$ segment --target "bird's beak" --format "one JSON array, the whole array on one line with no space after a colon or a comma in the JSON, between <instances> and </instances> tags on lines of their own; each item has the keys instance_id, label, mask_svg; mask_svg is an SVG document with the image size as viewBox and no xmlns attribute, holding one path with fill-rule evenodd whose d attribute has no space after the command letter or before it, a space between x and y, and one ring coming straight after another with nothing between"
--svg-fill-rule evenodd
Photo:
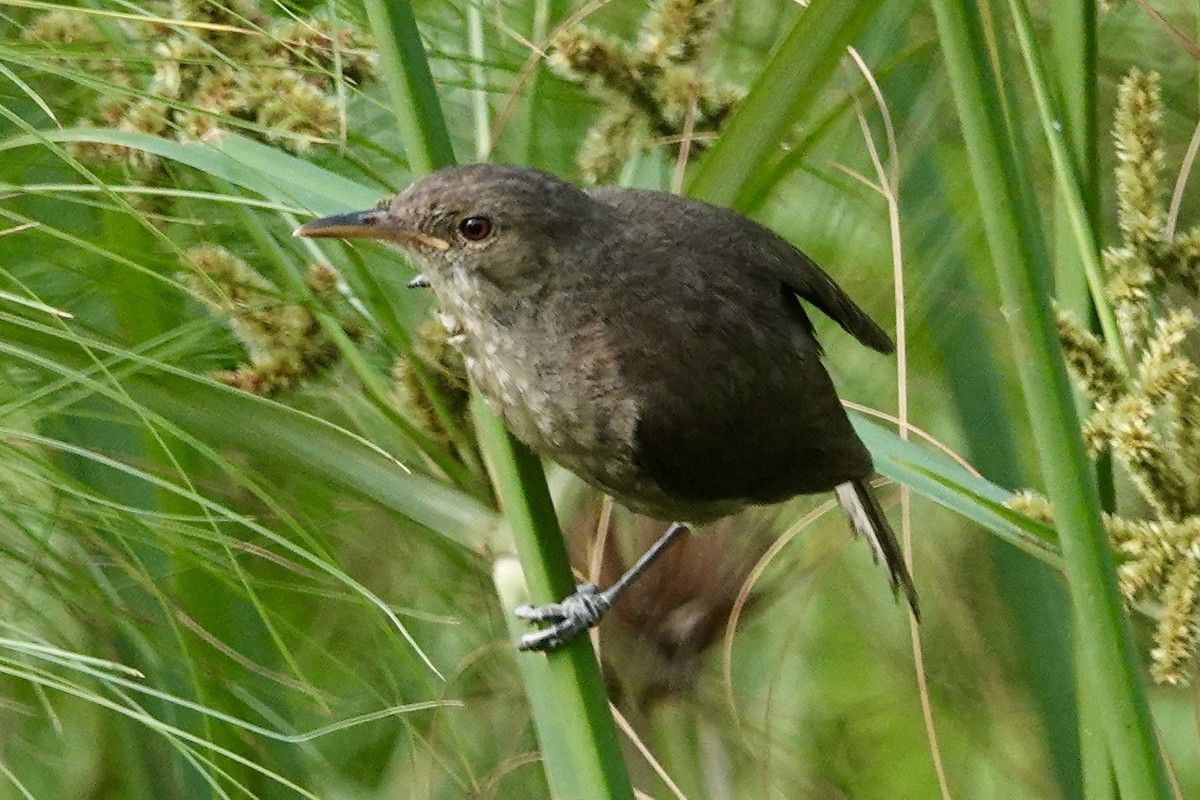
<instances>
[{"instance_id":1,"label":"bird's beak","mask_svg":"<svg viewBox=\"0 0 1200 800\"><path fill-rule=\"evenodd\" d=\"M400 244L416 244L442 251L448 250L450 246L448 242L438 237L415 231L405 230L392 224L386 211L373 209L364 211L328 216L307 222L293 232L293 236L311 238L361 238L385 240Z\"/></svg>"}]
</instances>

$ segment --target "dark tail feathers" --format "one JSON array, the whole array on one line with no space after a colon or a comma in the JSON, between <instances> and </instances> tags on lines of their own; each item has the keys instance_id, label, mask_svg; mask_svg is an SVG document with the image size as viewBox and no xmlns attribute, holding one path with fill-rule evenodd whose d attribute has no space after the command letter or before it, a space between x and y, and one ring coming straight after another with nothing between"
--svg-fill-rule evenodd
<instances>
[{"instance_id":1,"label":"dark tail feathers","mask_svg":"<svg viewBox=\"0 0 1200 800\"><path fill-rule=\"evenodd\" d=\"M888 569L891 586L895 595L902 588L914 615L919 620L920 616L916 588L906 567L900 546L877 500L864 480L854 480L837 486L835 490L839 502L849 520L853 533L857 536L864 536L871 545L876 563L882 560Z\"/></svg>"}]
</instances>

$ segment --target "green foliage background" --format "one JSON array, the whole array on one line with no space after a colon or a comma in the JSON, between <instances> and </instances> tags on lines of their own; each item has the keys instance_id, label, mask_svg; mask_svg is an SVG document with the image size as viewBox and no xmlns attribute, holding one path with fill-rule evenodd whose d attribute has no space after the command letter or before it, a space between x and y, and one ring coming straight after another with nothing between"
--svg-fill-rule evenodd
<instances>
[{"instance_id":1,"label":"green foliage background","mask_svg":"<svg viewBox=\"0 0 1200 800\"><path fill-rule=\"evenodd\" d=\"M0 798L383 797L549 797L548 784L527 692L539 679L512 649L503 572L514 546L479 463L421 435L391 378L428 316L428 297L403 289L412 270L381 247L312 246L289 235L306 216L366 207L427 168L438 121L397 105L400 61L381 55L381 77L358 86L324 75L343 121L295 153L295 140L253 141L265 132L253 119L220 120L229 133L186 144L126 130L76 130L103 99L128 92L105 72L116 58L131 75L150 74L161 55L127 34L132 18L177 14L180 7L92 2L68 10L95 21L106 37L100 46L36 44L22 35L40 15L64 6L0 0L0 692ZM751 161L739 176L729 155L702 155L689 167L693 190L738 206L797 243L889 328L895 307L886 203L844 169L875 176L854 111L857 101L880 144L884 127L866 84L838 42L852 41L874 73L892 115L898 151L911 421L965 456L988 480L974 480L927 449L863 422L882 473L913 486L914 571L922 594L924 666L947 783L954 798L1082 797L1080 738L1069 608L1052 533L1001 509L1006 487L1043 486L998 289L933 14L923 3L865 2L841 13L779 0L753 0L722 7L705 59L706 73L745 89L775 69L780 103L760 93L732 137ZM603 637L609 680L636 732L687 797L938 797L906 620L868 556L832 513L811 524L766 567L726 659L717 641L695 663L666 659L616 624ZM550 72L530 51L577 8L557 2L413 5L454 153L469 162L495 137L490 157L579 179L576 152L605 102ZM197 243L219 243L279 287L277 302L307 307L342 354L336 364L268 398L240 392L211 377L247 359L225 316L209 312L181 278L184 251ZM1168 172L1180 165L1197 110L1196 63L1133 2L1100 15L1097 72L1100 130L1107 130L1118 78L1134 65L1163 73ZM890 412L897 406L895 367L820 320L818 329L844 398ZM1196 698L1188 689L1153 687L1152 710L1183 798L1200 795ZM1021 82L1010 87L1031 188L1051 217L1054 187L1032 96ZM121 165L81 162L70 140L109 140L161 155L156 202ZM746 518L719 540L721 549L753 556L815 504L802 499L768 522ZM261 5L272 20L318 13L388 38L389 30L357 3ZM306 268L321 259L338 269L366 337L337 336L348 311L304 282ZM560 471L549 472L559 511L573 542L588 538L591 497ZM623 182L668 189L674 152L652 143L626 163ZM588 15L587 25L631 42L645 9L615 0ZM1021 62L1007 6L984 4L1003 66ZM656 798L673 795L626 738L623 747L634 785ZM1112 238L1111 149L1101 137L1099 235ZM1161 8L1181 31L1196 31L1195 9L1180 3ZM627 688L661 675L668 689L650 702ZM231 60L231 68L252 82L272 66ZM1080 276L1063 275L1059 287L1079 298ZM637 538L636 521L620 520L625 539ZM671 576L704 588L695 571ZM1180 220L1196 219L1187 193Z\"/></svg>"}]
</instances>

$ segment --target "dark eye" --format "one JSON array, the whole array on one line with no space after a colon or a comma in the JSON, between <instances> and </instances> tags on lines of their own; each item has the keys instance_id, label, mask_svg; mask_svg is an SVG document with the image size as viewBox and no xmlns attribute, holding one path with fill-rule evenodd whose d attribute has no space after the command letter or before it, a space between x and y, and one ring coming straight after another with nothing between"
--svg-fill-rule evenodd
<instances>
[{"instance_id":1,"label":"dark eye","mask_svg":"<svg viewBox=\"0 0 1200 800\"><path fill-rule=\"evenodd\" d=\"M465 238L472 241L479 241L490 235L493 229L491 221L485 217L469 217L462 220L459 226L460 231Z\"/></svg>"}]
</instances>

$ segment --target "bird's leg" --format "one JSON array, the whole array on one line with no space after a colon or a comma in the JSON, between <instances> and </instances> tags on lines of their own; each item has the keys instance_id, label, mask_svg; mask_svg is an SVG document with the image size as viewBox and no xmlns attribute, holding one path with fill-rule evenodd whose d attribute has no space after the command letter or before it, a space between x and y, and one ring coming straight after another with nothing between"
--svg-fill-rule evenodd
<instances>
[{"instance_id":1,"label":"bird's leg","mask_svg":"<svg viewBox=\"0 0 1200 800\"><path fill-rule=\"evenodd\" d=\"M685 524L677 522L671 524L660 538L610 587L602 591L591 582L578 585L575 592L560 602L538 607L523 605L513 612L520 618L537 623L548 623L549 627L524 635L518 643L518 649L548 651L559 648L597 624L621 592L631 584L677 539L689 529Z\"/></svg>"}]
</instances>

